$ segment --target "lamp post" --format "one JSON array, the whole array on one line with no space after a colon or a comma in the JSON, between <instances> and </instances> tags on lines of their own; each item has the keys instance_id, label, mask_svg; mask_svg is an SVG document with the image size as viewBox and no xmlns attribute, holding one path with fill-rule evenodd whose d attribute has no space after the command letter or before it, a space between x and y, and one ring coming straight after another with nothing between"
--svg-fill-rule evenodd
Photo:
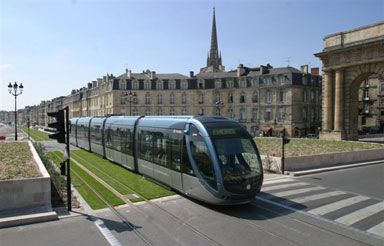
<instances>
[{"instance_id":1,"label":"lamp post","mask_svg":"<svg viewBox=\"0 0 384 246\"><path fill-rule=\"evenodd\" d=\"M129 116L133 115L132 114L132 109L131 104L132 106L133 97L136 97L136 93L135 93L130 90L130 92L125 94L125 96L127 100L129 103Z\"/></svg>"},{"instance_id":2,"label":"lamp post","mask_svg":"<svg viewBox=\"0 0 384 246\"><path fill-rule=\"evenodd\" d=\"M17 95L18 97L21 93L22 95L23 89L24 88L21 82L19 86L16 81L12 86L11 81L8 86L8 90L10 94L12 94L15 98L15 141L17 141Z\"/></svg>"},{"instance_id":3,"label":"lamp post","mask_svg":"<svg viewBox=\"0 0 384 246\"><path fill-rule=\"evenodd\" d=\"M219 114L217 114L217 111L216 114L217 115L221 115L221 109L224 105L224 102L222 101L216 101L215 104L216 109L219 110Z\"/></svg>"}]
</instances>

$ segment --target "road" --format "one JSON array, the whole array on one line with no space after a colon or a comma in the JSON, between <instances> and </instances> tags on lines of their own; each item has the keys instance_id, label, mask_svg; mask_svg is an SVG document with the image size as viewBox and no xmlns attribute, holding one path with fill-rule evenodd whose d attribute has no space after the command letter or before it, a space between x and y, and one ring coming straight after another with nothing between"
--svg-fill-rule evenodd
<instances>
[{"instance_id":1,"label":"road","mask_svg":"<svg viewBox=\"0 0 384 246\"><path fill-rule=\"evenodd\" d=\"M350 183L358 169L354 169L347 172L336 172L320 174L300 178L282 177L267 179L260 195L251 204L238 206L209 206L178 195L155 201L163 210L153 207L146 203L138 203L135 207L125 206L118 208L119 212L133 225L134 229L121 222L120 218L107 209L95 212L90 212L92 216L83 215L67 218L63 218L58 221L10 228L0 229L0 245L111 245L115 246L124 245L295 245L301 246L315 245L384 245L384 239L372 229L369 233L369 229L380 223L380 216L373 217L369 216L351 224L356 219L349 220L347 215L354 213L358 210L382 202L379 196L372 197L373 193L362 193L370 188L362 189L361 193L356 194L359 190L354 189L355 184L351 184L351 190L346 190L342 183L338 184L337 180L345 178ZM324 213L324 207L348 199L356 197L364 197L370 194L367 199L353 205L344 211L332 210L328 213ZM366 167L369 175L383 169L381 165ZM147 244L134 232L140 232L147 240ZM380 209L375 213L380 215L384 212ZM362 183L363 186L371 184L367 181ZM365 173L365 169L361 169L359 173ZM347 219L337 220L346 216Z\"/></svg>"}]
</instances>

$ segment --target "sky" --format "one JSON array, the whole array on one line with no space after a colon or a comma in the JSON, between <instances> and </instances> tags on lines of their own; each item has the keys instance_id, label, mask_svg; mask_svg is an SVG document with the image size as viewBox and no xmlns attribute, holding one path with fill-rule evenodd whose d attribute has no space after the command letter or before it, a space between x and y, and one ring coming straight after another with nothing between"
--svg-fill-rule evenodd
<instances>
[{"instance_id":1,"label":"sky","mask_svg":"<svg viewBox=\"0 0 384 246\"><path fill-rule=\"evenodd\" d=\"M197 72L206 65L206 59L210 46L213 6L216 10L216 21L219 50L222 54L222 61L227 70L235 69L240 63L251 67L269 63L274 67L284 67L288 65L298 68L306 63L311 67L321 67L321 61L312 54L323 51L323 36L344 31L384 20L384 0L306 0L222 1L184 0L175 1L85 0L0 0L0 110L14 110L14 97L8 93L8 83L16 81L24 85L24 93L18 97L18 109L60 96L66 96L74 89L79 89L88 83L107 74L120 75L128 68L135 73L148 69L161 73L180 73L186 75L191 71Z\"/></svg>"}]
</instances>

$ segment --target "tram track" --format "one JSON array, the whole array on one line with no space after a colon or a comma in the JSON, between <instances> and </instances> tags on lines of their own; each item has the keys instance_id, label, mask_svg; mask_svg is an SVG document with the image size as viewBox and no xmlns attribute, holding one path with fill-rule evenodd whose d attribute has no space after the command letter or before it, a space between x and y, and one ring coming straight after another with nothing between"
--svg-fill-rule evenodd
<instances>
[{"instance_id":1,"label":"tram track","mask_svg":"<svg viewBox=\"0 0 384 246\"><path fill-rule=\"evenodd\" d=\"M211 245L217 246L221 246L221 244L196 228L192 225L184 221L170 212L158 205L154 202L146 198L142 195L134 190L130 187L122 183L118 180L102 170L94 166L92 167L97 170L116 182L116 183L125 188L143 200L147 204L155 208L160 210L165 213L174 220L181 225L186 227L192 231L195 235L206 241ZM72 159L73 163L74 162L81 168L93 177L105 184L108 189L129 205L138 212L142 214L148 219L148 214L142 209L136 205L113 188L107 184L91 171L82 165L76 160ZM78 154L72 152L71 154L77 157L83 162L90 163ZM178 240L174 238L175 241L179 241ZM152 217L149 219L153 219Z\"/></svg>"},{"instance_id":2,"label":"tram track","mask_svg":"<svg viewBox=\"0 0 384 246\"><path fill-rule=\"evenodd\" d=\"M138 228L126 219L124 215L120 213L117 209L116 210L112 204L111 204L98 192L84 179L72 168L71 167L71 172L78 178L101 199L116 216L142 241L148 246L152 246L156 245L156 244L152 242L149 238L139 231L137 230ZM61 158L58 154L54 153L56 157Z\"/></svg>"}]
</instances>

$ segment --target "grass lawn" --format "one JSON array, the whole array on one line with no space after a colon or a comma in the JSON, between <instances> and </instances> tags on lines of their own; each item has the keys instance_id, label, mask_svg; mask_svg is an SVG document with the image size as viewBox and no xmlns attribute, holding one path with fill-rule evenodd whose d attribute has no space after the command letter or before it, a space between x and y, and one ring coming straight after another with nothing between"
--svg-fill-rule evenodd
<instances>
[{"instance_id":1,"label":"grass lawn","mask_svg":"<svg viewBox=\"0 0 384 246\"><path fill-rule=\"evenodd\" d=\"M71 170L75 171L82 178L98 192L110 203L115 206L125 204L123 201L101 184L74 163L71 161ZM87 186L83 182L77 175L72 172L71 178L72 183L87 202L91 207L93 209L105 208L106 204ZM62 156L63 154L58 151L53 152L49 152L48 154L57 165L63 160Z\"/></svg>"},{"instance_id":2,"label":"grass lawn","mask_svg":"<svg viewBox=\"0 0 384 246\"><path fill-rule=\"evenodd\" d=\"M54 139L49 138L47 133L38 130L32 129L30 127L29 132L30 130L30 136L33 140L37 141L54 140ZM27 127L23 127L19 126L18 128L19 128L25 132L27 135L28 133L28 129Z\"/></svg>"},{"instance_id":3,"label":"grass lawn","mask_svg":"<svg viewBox=\"0 0 384 246\"><path fill-rule=\"evenodd\" d=\"M164 188L158 185L146 180L140 175L132 172L109 161L83 150L77 150L71 152L71 156L93 172L116 189L123 194L129 193L129 190L128 190L114 182L104 174L99 171L95 170L95 167L99 169L118 180L121 183L130 188L147 199L151 199L158 198L175 194L175 193Z\"/></svg>"},{"instance_id":4,"label":"grass lawn","mask_svg":"<svg viewBox=\"0 0 384 246\"><path fill-rule=\"evenodd\" d=\"M370 149L384 148L384 145L378 144L349 141L322 140L316 139L298 139L292 138L289 143L285 145L285 156L297 156L308 155L321 154L335 152L343 152ZM276 156L280 157L281 155L282 142L281 138L264 138L256 137L254 139L261 155L265 155Z\"/></svg>"},{"instance_id":5,"label":"grass lawn","mask_svg":"<svg viewBox=\"0 0 384 246\"><path fill-rule=\"evenodd\" d=\"M42 176L36 163L34 159L28 143L26 142L10 142L8 143L0 143L0 180L5 180L27 178L38 177Z\"/></svg>"}]
</instances>

